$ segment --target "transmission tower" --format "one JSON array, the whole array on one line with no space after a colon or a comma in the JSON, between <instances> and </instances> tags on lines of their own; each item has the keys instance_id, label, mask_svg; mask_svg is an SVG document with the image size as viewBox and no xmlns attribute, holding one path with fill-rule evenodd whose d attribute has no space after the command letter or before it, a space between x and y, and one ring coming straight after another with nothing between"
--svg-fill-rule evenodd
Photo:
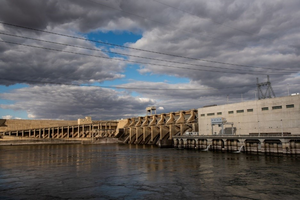
<instances>
[{"instance_id":1,"label":"transmission tower","mask_svg":"<svg viewBox=\"0 0 300 200\"><path fill-rule=\"evenodd\" d=\"M269 80L269 74L267 77L267 82L259 83L258 77L257 80L257 91L258 95L257 96L259 101L261 99L274 98L276 97L271 85L271 82ZM264 94L261 87L265 87L266 85L266 90Z\"/></svg>"}]
</instances>

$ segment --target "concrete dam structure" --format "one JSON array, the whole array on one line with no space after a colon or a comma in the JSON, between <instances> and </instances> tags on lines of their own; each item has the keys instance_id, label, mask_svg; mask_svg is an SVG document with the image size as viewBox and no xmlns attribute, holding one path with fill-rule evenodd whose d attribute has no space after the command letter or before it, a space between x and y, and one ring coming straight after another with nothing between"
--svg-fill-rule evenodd
<instances>
[{"instance_id":1,"label":"concrete dam structure","mask_svg":"<svg viewBox=\"0 0 300 200\"><path fill-rule=\"evenodd\" d=\"M85 141L96 140L100 138L107 137L114 137L118 126L118 121L92 121L90 117L86 117L85 119L78 119L78 121L51 120L1 120L2 125L1 126L0 142L11 141L23 140L28 141L48 141L54 143L61 141L68 143L72 141Z\"/></svg>"},{"instance_id":2,"label":"concrete dam structure","mask_svg":"<svg viewBox=\"0 0 300 200\"><path fill-rule=\"evenodd\" d=\"M118 137L125 143L136 144L150 144L165 145L172 144L172 138L177 135L182 135L187 131L198 131L198 113L196 109L191 110L174 112L169 113L165 113L157 115L156 114L148 116L125 119L125 126L121 129L119 129L119 133Z\"/></svg>"},{"instance_id":3,"label":"concrete dam structure","mask_svg":"<svg viewBox=\"0 0 300 200\"><path fill-rule=\"evenodd\" d=\"M252 152L300 154L300 95L258 100L231 104L207 106L202 108L166 113L156 114L156 110L153 106L146 109L147 115L115 121L94 121L89 117L75 121L53 120L0 120L0 143L6 140L26 140L30 139L58 141L89 141L101 138L118 138L116 141L128 144L142 144L157 145L163 147L169 147L208 150L216 150L238 152Z\"/></svg>"}]
</instances>

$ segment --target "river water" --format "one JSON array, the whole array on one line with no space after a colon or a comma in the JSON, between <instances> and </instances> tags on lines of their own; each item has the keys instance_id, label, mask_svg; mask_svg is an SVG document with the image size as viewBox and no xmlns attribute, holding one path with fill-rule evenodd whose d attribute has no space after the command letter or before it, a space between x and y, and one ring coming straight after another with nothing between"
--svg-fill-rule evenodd
<instances>
[{"instance_id":1,"label":"river water","mask_svg":"<svg viewBox=\"0 0 300 200\"><path fill-rule=\"evenodd\" d=\"M160 149L156 147L132 145L120 145L114 144L110 145L43 145L21 146L0 146L0 199L94 199L198 199L273 199L300 199L300 158L293 156L275 156L239 154L216 152L204 152L192 150Z\"/></svg>"}]
</instances>

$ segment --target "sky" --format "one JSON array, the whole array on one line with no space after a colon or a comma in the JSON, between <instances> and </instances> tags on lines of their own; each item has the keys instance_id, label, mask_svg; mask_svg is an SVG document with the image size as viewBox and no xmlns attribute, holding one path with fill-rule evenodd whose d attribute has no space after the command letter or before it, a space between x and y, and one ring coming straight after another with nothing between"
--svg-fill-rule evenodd
<instances>
[{"instance_id":1,"label":"sky","mask_svg":"<svg viewBox=\"0 0 300 200\"><path fill-rule=\"evenodd\" d=\"M262 82L266 82L268 74L276 97L285 96L299 92L300 78L300 0L251 0L191 0L187 1L173 0L51 0L44 1L36 0L1 0L0 8L0 118L9 119L56 119L75 120L89 115L94 120L113 120L146 115L146 106L157 106L157 113L165 113L198 108L208 105L218 105L255 100L257 78Z\"/></svg>"}]
</instances>

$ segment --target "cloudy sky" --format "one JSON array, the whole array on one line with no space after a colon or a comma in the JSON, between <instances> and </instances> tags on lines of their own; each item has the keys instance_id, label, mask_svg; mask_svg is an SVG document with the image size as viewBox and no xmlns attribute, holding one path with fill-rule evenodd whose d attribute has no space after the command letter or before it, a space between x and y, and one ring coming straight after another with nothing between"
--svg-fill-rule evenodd
<instances>
[{"instance_id":1,"label":"cloudy sky","mask_svg":"<svg viewBox=\"0 0 300 200\"><path fill-rule=\"evenodd\" d=\"M91 115L93 119L109 120L144 115L146 106L160 107L157 113L191 109L213 104L223 104L253 100L256 96L256 77L262 82L266 82L268 74L277 97L299 92L300 78L300 0L251 0L191 0L187 1L175 0L42 0L1 0L0 7L0 118L47 119L76 119Z\"/></svg>"}]
</instances>

